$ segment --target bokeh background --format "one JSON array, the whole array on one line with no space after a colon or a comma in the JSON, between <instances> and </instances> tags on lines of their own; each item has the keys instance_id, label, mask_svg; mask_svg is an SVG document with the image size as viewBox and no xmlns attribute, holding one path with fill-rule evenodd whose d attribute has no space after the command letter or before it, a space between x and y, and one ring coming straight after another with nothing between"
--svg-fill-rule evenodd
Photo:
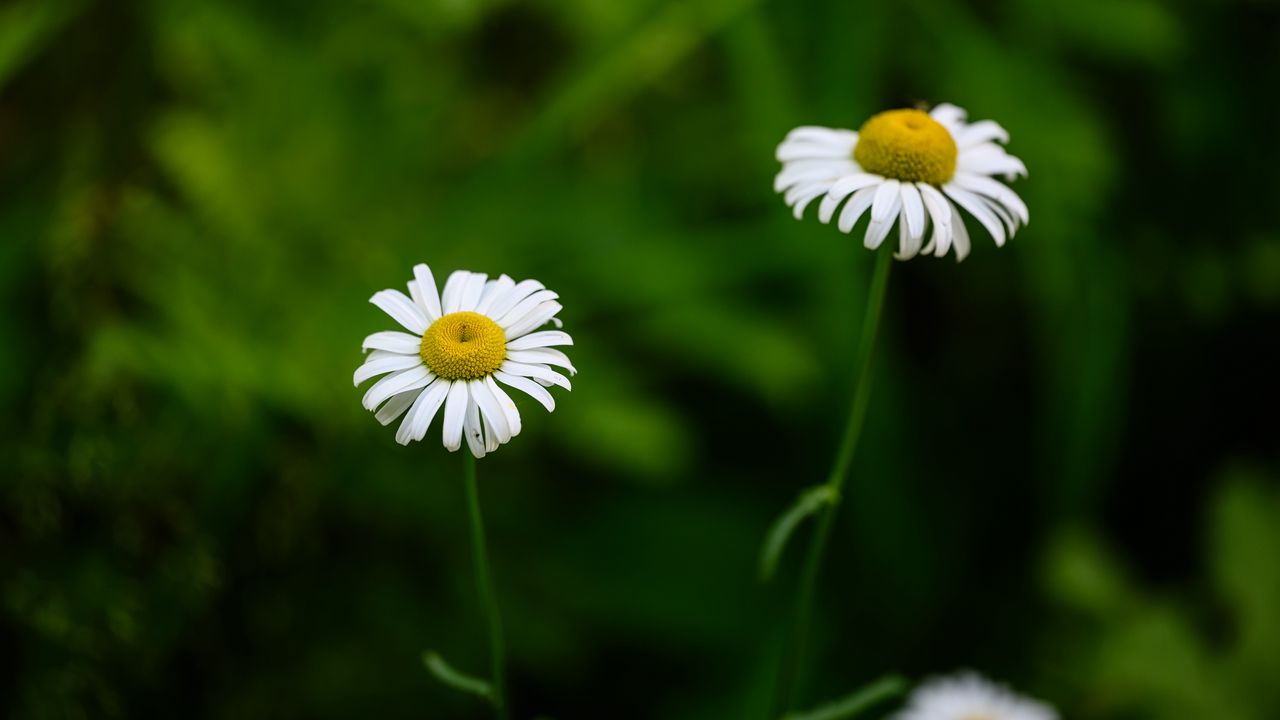
<instances>
[{"instance_id":1,"label":"bokeh background","mask_svg":"<svg viewBox=\"0 0 1280 720\"><path fill-rule=\"evenodd\" d=\"M0 703L13 718L486 718L480 704L433 681L419 660L428 647L474 673L485 668L484 626L474 596L459 457L430 442L403 448L362 409L350 379L364 335L391 326L367 297L408 280L413 262L538 278L561 293L579 375L553 415L524 399L525 433L479 466L498 587L507 622L517 718L762 718L799 554L793 545L775 584L756 582L755 555L770 520L826 471L844 413L871 255L831 227L795 220L771 190L774 145L799 123L852 127L882 108L950 100L1005 126L1031 177L1017 183L1033 222L1003 250L983 238L967 261L920 259L893 268L869 418L824 575L809 699L833 698L890 670L914 678L973 667L1055 704L1071 719L1280 718L1280 488L1277 484L1280 146L1272 100L1280 81L1280 6L1263 0L702 1L300 0L260 2L13 0L0 4Z\"/></svg>"}]
</instances>

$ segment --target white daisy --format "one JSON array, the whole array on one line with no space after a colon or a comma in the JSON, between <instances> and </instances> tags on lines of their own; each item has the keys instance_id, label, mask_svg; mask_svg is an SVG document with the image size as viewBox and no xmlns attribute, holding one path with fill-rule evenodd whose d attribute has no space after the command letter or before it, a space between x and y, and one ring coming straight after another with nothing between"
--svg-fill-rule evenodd
<instances>
[{"instance_id":1,"label":"white daisy","mask_svg":"<svg viewBox=\"0 0 1280 720\"><path fill-rule=\"evenodd\" d=\"M998 144L1009 141L1007 132L993 120L965 123L966 111L951 104L941 104L928 113L913 109L890 110L873 116L857 131L804 125L790 132L775 153L784 166L773 183L799 220L810 202L822 196L818 216L823 223L829 223L843 202L837 225L846 234L869 208L870 218L863 243L871 250L879 247L899 219L899 246L895 256L906 260L921 252L942 257L954 246L958 262L970 253L970 239L959 209L972 214L1000 246L1029 220L1027 207L1011 189L991 177L998 174L1008 180L1027 175L1024 164ZM927 244L923 241L930 225L934 228Z\"/></svg>"},{"instance_id":2,"label":"white daisy","mask_svg":"<svg viewBox=\"0 0 1280 720\"><path fill-rule=\"evenodd\" d=\"M404 445L424 438L435 415L443 408L443 445L456 452L463 438L478 459L521 432L521 417L514 403L498 382L526 393L552 412L556 403L546 388L555 385L571 390L570 380L549 366L558 366L577 373L565 354L553 347L573 344L569 335L558 330L534 331L550 322L560 328L558 295L534 280L514 281L504 274L490 281L487 275L459 270L449 276L440 294L428 265L414 266L414 279L408 282L409 297L394 289L379 291L370 300L409 332L385 331L369 335L362 344L365 351L373 350L354 374L354 384L383 375L364 395L363 404L385 426L403 415L395 440Z\"/></svg>"},{"instance_id":3,"label":"white daisy","mask_svg":"<svg viewBox=\"0 0 1280 720\"><path fill-rule=\"evenodd\" d=\"M954 676L929 680L915 689L910 697L906 708L894 716L894 720L1057 720L1058 716L1053 708L1041 702L1016 695L1005 687L991 682L973 673L962 673Z\"/></svg>"}]
</instances>

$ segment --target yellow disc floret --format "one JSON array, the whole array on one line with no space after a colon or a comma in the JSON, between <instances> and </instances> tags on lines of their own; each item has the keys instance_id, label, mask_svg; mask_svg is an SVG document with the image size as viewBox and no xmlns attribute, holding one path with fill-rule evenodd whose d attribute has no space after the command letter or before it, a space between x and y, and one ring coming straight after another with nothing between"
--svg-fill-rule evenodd
<instances>
[{"instance_id":1,"label":"yellow disc floret","mask_svg":"<svg viewBox=\"0 0 1280 720\"><path fill-rule=\"evenodd\" d=\"M900 109L882 112L868 119L861 128L853 154L854 160L867 172L906 182L923 182L939 186L951 179L956 167L957 147L949 131L926 113L916 109Z\"/></svg>"},{"instance_id":2,"label":"yellow disc floret","mask_svg":"<svg viewBox=\"0 0 1280 720\"><path fill-rule=\"evenodd\" d=\"M423 335L420 348L420 355L427 368L439 377L449 380L471 380L482 379L498 370L506 358L505 332L495 321L479 313L464 311L447 314L432 323Z\"/></svg>"}]
</instances>

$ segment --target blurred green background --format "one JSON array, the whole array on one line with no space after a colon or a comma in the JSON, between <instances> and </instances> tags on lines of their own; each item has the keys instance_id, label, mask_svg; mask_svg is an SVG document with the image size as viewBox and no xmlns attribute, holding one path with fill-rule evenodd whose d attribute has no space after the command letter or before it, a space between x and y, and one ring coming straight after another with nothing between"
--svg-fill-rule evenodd
<instances>
[{"instance_id":1,"label":"blurred green background","mask_svg":"<svg viewBox=\"0 0 1280 720\"><path fill-rule=\"evenodd\" d=\"M363 336L392 325L367 299L377 289L404 286L414 262L539 279L561 293L579 375L552 415L524 399L525 433L479 466L497 582L508 627L517 718L762 718L799 553L793 545L774 585L754 581L755 552L770 520L827 469L852 386L850 369L871 256L832 227L796 221L771 189L776 142L799 123L852 127L884 107L951 101L1005 125L1031 177L1016 184L1033 222L1003 250L982 237L967 261L920 259L894 267L869 419L824 574L809 698L832 698L889 670L919 676L971 666L1058 705L1066 719L1280 718L1280 537L1275 376L1280 298L1280 147L1271 96L1280 84L1280 6L1263 0L700 1L298 0L260 2L16 0L0 3L0 703L11 717L485 718L482 706L435 683L419 662L427 647L472 672L485 668L483 622L475 602L458 457L432 441L403 448L363 410L350 381Z\"/></svg>"}]
</instances>

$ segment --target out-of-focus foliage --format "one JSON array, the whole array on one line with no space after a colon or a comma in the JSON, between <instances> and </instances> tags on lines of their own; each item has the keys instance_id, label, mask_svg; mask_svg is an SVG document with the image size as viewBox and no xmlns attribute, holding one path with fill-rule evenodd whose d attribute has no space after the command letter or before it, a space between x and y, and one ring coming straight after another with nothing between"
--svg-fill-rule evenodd
<instances>
[{"instance_id":1,"label":"out-of-focus foliage","mask_svg":"<svg viewBox=\"0 0 1280 720\"><path fill-rule=\"evenodd\" d=\"M1278 705L1263 673L1276 657L1275 481L1219 479L1224 462L1240 457L1275 477L1274 331L1280 311L1280 234L1274 218L1280 150L1267 100L1280 81L1280 7L1264 0L1165 3L1141 0L752 1L251 0L12 0L0 7L0 640L0 700L13 717L483 717L483 707L432 682L419 660L432 647L466 672L485 667L471 581L458 459L431 442L403 449L363 411L349 381L364 335L389 325L366 298L407 280L413 262L538 278L561 293L579 376L552 416L528 402L522 436L479 465L498 586L510 633L514 700L519 717L754 718L766 695L793 566L767 587L755 582L756 551L772 517L824 473L843 412L869 257L855 241L813 221L796 223L770 189L774 145L795 124L852 126L882 107L949 100L1005 125L1032 176L1015 187L1031 207L1032 224L1003 250L981 240L967 262L917 260L894 268L867 432L846 495L822 591L811 698L836 697L890 670L916 675L972 665L1056 703L1068 718L1171 718L1184 706L1204 717L1267 717ZM1213 499L1211 554L1201 563L1203 508Z\"/></svg>"},{"instance_id":2,"label":"out-of-focus foliage","mask_svg":"<svg viewBox=\"0 0 1280 720\"><path fill-rule=\"evenodd\" d=\"M1083 533L1063 534L1047 565L1052 592L1071 610L1052 641L1077 676L1071 680L1086 692L1080 706L1110 716L1166 718L1205 717L1270 718L1280 714L1280 687L1276 686L1274 670L1280 662L1280 559L1280 496L1260 478L1238 471L1224 475L1209 520L1209 549L1206 565L1209 597L1182 597L1140 589L1096 540Z\"/></svg>"}]
</instances>

